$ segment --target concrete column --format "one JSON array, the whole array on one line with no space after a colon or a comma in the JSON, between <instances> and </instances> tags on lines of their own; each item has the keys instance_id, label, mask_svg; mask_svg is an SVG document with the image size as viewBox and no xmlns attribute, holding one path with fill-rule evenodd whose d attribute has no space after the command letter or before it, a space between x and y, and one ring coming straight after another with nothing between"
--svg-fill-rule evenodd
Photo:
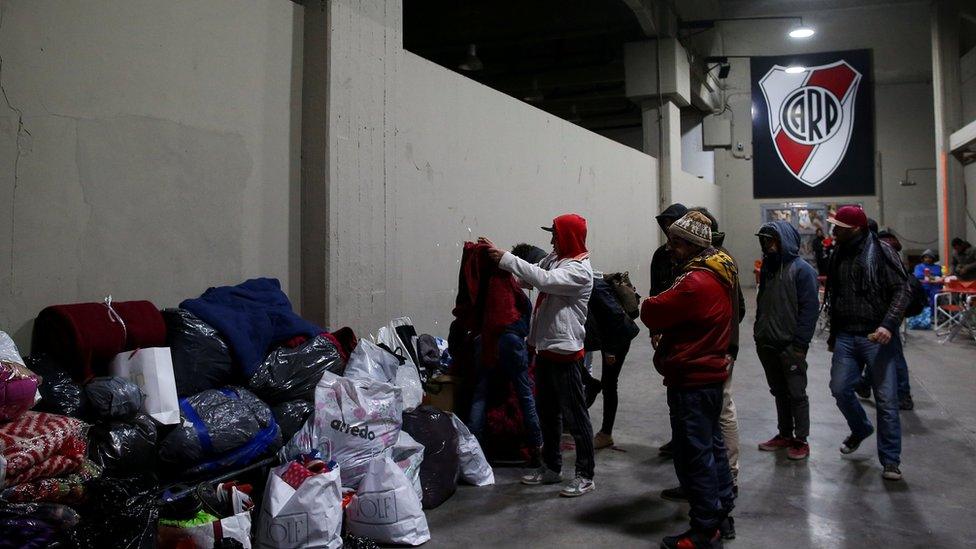
<instances>
[{"instance_id":1,"label":"concrete column","mask_svg":"<svg viewBox=\"0 0 976 549\"><path fill-rule=\"evenodd\" d=\"M324 326L329 315L329 216L324 214L329 211L328 186L329 180L328 111L328 2L324 0L307 0L304 6L303 40L302 119L301 146L301 208L300 213L301 235L301 311L304 317Z\"/></svg>"},{"instance_id":2,"label":"concrete column","mask_svg":"<svg viewBox=\"0 0 976 549\"><path fill-rule=\"evenodd\" d=\"M675 179L675 174L681 171L681 143L680 112L679 107L671 101L664 101L663 105L652 100L642 102L642 112L644 152L658 159L659 179L659 200L658 209L662 209L671 203L673 199L673 183Z\"/></svg>"},{"instance_id":3,"label":"concrete column","mask_svg":"<svg viewBox=\"0 0 976 549\"><path fill-rule=\"evenodd\" d=\"M951 253L949 243L952 238L965 234L965 221L964 198L965 188L963 168L950 157L949 136L962 126L961 75L959 37L960 12L957 0L936 0L931 7L931 16L935 133L938 213L939 217L939 253L945 262Z\"/></svg>"}]
</instances>

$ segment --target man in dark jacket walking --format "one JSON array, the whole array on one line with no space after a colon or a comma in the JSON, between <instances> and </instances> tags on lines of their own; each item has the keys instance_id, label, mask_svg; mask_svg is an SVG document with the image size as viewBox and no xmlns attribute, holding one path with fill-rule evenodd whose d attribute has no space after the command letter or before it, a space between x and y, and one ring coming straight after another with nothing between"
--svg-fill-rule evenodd
<instances>
[{"instance_id":1,"label":"man in dark jacket walking","mask_svg":"<svg viewBox=\"0 0 976 549\"><path fill-rule=\"evenodd\" d=\"M833 225L838 248L831 261L827 284L829 300L831 330L828 345L833 354L831 370L830 389L851 430L851 434L844 440L840 448L842 454L851 454L875 430L854 393L861 376L861 365L866 363L874 390L877 410L878 434L877 445L884 478L888 480L902 480L900 468L901 436L896 383L895 360L898 348L894 340L911 297L906 273L893 249L880 241L877 236L869 231L866 215L859 206L844 206L828 220Z\"/></svg>"},{"instance_id":2,"label":"man in dark jacket walking","mask_svg":"<svg viewBox=\"0 0 976 549\"><path fill-rule=\"evenodd\" d=\"M815 330L819 307L817 274L811 265L799 257L800 235L792 225L784 221L774 221L763 225L757 233L763 253L763 262L757 299L757 308L754 332L758 355L764 369L767 381L776 404L778 434L771 439L758 445L761 451L774 451L786 447L789 459L801 460L809 457L809 401L806 394L807 378L806 355Z\"/></svg>"},{"instance_id":3,"label":"man in dark jacket walking","mask_svg":"<svg viewBox=\"0 0 976 549\"><path fill-rule=\"evenodd\" d=\"M712 247L710 221L700 212L690 212L669 227L669 243L681 273L672 286L661 294L644 300L641 309L641 319L654 338L657 351L654 356L655 368L664 376L670 413L674 450L674 466L682 488L689 500L691 529L679 535L664 538L662 548L708 548L723 547L719 528L734 506L733 485L728 456L719 422L723 406L723 386L732 363L729 348L737 321L733 321L733 300L738 277L734 260L727 254Z\"/></svg>"}]
</instances>

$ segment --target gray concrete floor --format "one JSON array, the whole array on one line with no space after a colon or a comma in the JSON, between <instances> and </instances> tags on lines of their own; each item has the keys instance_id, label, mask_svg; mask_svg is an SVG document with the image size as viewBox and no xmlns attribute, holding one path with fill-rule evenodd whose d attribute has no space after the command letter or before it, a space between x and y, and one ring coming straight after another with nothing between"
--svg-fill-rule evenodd
<instances>
[{"instance_id":1,"label":"gray concrete floor","mask_svg":"<svg viewBox=\"0 0 976 549\"><path fill-rule=\"evenodd\" d=\"M735 513L738 536L728 547L852 548L873 547L976 547L976 342L961 340L940 346L931 332L912 332L906 349L916 409L902 414L904 482L882 481L873 437L851 456L841 456L837 448L849 431L828 390L830 356L823 339L815 339L809 355L809 393L811 400L811 456L808 462L791 462L784 456L757 451L757 443L775 434L775 408L752 343L750 314L743 323L743 348L735 370L734 397L738 408L741 445L740 495ZM671 462L658 457L657 448L671 437L664 388L651 363L652 349L643 331L628 357L621 377L621 402L614 434L618 449L597 452L596 491L578 499L558 498L559 486L529 487L518 484L519 469L495 468L497 485L483 488L461 486L455 496L439 508L428 512L432 547L656 547L662 537L685 530L688 506L659 499L660 490L677 485ZM600 399L590 412L597 429L603 413ZM573 453L567 451L564 475L572 473ZM874 422L874 406L867 403L868 414ZM754 293L746 299L754 305Z\"/></svg>"}]
</instances>

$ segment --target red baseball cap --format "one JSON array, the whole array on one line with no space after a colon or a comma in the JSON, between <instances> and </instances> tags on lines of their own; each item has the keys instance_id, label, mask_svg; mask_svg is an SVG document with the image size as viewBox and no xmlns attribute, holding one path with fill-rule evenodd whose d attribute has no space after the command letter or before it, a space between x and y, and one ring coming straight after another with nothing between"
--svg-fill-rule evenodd
<instances>
[{"instance_id":1,"label":"red baseball cap","mask_svg":"<svg viewBox=\"0 0 976 549\"><path fill-rule=\"evenodd\" d=\"M832 216L828 217L828 222L835 225L846 228L852 228L856 227L865 228L868 226L868 222L867 217L863 209L859 206L843 206Z\"/></svg>"}]
</instances>

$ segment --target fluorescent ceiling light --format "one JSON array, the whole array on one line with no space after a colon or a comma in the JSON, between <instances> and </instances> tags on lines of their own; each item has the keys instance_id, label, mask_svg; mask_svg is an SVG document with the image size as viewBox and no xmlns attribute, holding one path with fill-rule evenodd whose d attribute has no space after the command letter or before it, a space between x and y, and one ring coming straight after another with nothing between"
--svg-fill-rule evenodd
<instances>
[{"instance_id":1,"label":"fluorescent ceiling light","mask_svg":"<svg viewBox=\"0 0 976 549\"><path fill-rule=\"evenodd\" d=\"M790 66L785 69L785 72L791 74L795 74L804 72L808 69L802 66Z\"/></svg>"},{"instance_id":2,"label":"fluorescent ceiling light","mask_svg":"<svg viewBox=\"0 0 976 549\"><path fill-rule=\"evenodd\" d=\"M796 39L803 39L812 37L815 33L814 29L807 27L797 27L789 32L789 37Z\"/></svg>"}]
</instances>

